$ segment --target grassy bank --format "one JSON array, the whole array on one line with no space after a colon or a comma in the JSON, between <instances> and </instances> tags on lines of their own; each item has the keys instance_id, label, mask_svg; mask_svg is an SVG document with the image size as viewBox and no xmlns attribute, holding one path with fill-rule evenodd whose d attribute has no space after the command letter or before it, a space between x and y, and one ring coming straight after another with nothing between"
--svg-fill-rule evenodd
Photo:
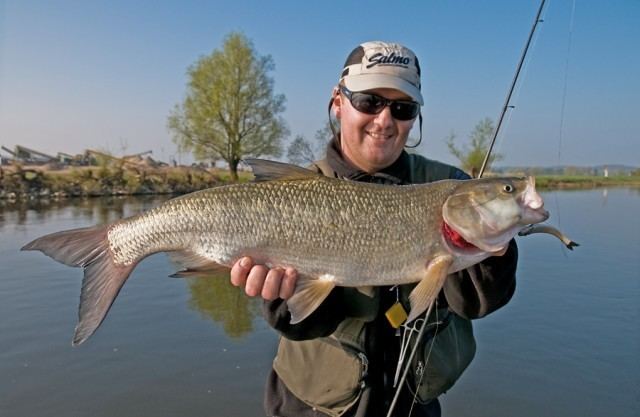
<instances>
[{"instance_id":1,"label":"grassy bank","mask_svg":"<svg viewBox=\"0 0 640 417\"><path fill-rule=\"evenodd\" d=\"M632 187L640 187L640 176L615 176L607 177L585 176L575 176L557 175L553 176L545 175L536 176L536 186L540 189L583 189L603 187L625 186Z\"/></svg>"},{"instance_id":2,"label":"grassy bank","mask_svg":"<svg viewBox=\"0 0 640 417\"><path fill-rule=\"evenodd\" d=\"M76 167L59 170L50 170L40 167L30 167L13 166L0 170L0 199L17 200L40 198L58 198L121 195L168 194L181 194L225 184L230 182L228 171L217 169L202 169L186 167L133 168L113 167ZM241 176L241 180L247 180L251 174L245 173Z\"/></svg>"}]
</instances>

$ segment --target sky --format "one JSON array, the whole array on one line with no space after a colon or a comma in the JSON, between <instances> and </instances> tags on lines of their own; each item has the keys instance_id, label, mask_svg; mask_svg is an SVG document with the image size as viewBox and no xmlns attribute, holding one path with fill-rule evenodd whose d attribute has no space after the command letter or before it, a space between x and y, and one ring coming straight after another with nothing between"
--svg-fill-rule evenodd
<instances>
[{"instance_id":1,"label":"sky","mask_svg":"<svg viewBox=\"0 0 640 417\"><path fill-rule=\"evenodd\" d=\"M190 162L190 155L179 154L166 126L169 113L185 98L188 66L220 47L227 33L241 30L252 41L259 55L271 55L274 61L275 93L286 95L285 117L291 136L302 135L309 139L326 123L328 100L350 50L369 39L401 42L415 51L421 61L424 102L423 144L417 150L428 157L456 164L444 141L453 132L461 146L475 125L485 116L497 121L538 8L540 0L437 0L392 2L384 1L174 1L60 1L0 0L0 144L12 149L17 144L49 153L82 153L86 148L104 150L120 155L152 150L154 159ZM505 158L496 165L525 166L624 164L640 167L639 121L640 117L640 0L548 0L519 82L495 148Z\"/></svg>"}]
</instances>

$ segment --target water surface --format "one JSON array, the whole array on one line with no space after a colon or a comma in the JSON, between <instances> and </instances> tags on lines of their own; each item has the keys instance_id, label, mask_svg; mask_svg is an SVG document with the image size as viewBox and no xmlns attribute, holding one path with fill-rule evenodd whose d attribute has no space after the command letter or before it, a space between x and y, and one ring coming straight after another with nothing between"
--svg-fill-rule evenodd
<instances>
[{"instance_id":1,"label":"water surface","mask_svg":"<svg viewBox=\"0 0 640 417\"><path fill-rule=\"evenodd\" d=\"M110 198L0 207L0 416L225 416L261 415L262 387L275 351L276 335L259 316L259 305L228 284L226 278L188 279L167 278L176 269L164 255L155 255L143 261L128 280L104 324L88 342L74 349L70 343L76 320L82 271L63 266L36 252L19 252L19 247L41 234L111 221L158 204L163 198ZM554 223L583 246L570 253L551 237L536 235L518 239L521 254L516 295L506 307L476 323L478 355L459 382L442 399L445 416L493 417L530 416L637 416L640 409L640 222L640 192L628 189L551 192L544 195Z\"/></svg>"}]
</instances>

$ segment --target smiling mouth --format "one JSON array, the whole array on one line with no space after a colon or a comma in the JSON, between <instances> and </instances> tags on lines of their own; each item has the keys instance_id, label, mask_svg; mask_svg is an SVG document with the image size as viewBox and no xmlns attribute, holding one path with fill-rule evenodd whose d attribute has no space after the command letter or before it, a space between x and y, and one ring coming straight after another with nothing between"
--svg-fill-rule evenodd
<instances>
[{"instance_id":1,"label":"smiling mouth","mask_svg":"<svg viewBox=\"0 0 640 417\"><path fill-rule=\"evenodd\" d=\"M390 134L379 133L366 131L367 135L369 136L375 140L388 140L392 138L394 136Z\"/></svg>"}]
</instances>

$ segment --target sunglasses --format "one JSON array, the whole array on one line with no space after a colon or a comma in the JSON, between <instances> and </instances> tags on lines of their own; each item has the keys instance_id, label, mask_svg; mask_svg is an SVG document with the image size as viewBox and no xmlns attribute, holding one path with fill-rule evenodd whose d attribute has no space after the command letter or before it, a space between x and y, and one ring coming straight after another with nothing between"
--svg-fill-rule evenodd
<instances>
[{"instance_id":1,"label":"sunglasses","mask_svg":"<svg viewBox=\"0 0 640 417\"><path fill-rule=\"evenodd\" d=\"M420 104L416 102L407 100L390 100L380 96L371 93L353 92L341 84L340 90L344 96L348 98L352 106L357 110L363 113L372 115L380 113L385 107L389 106L392 117L398 120L405 121L411 120L417 117L420 111Z\"/></svg>"}]
</instances>

